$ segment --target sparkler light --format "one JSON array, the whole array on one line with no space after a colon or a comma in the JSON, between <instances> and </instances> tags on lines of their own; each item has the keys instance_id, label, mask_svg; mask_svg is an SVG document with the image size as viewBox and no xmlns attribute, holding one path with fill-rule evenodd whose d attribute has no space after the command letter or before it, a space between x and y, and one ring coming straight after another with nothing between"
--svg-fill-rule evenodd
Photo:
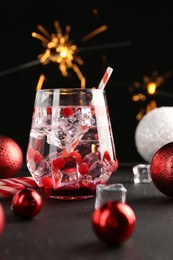
<instances>
[{"instance_id":1,"label":"sparkler light","mask_svg":"<svg viewBox=\"0 0 173 260\"><path fill-rule=\"evenodd\" d=\"M159 75L158 72L157 70L153 71L151 76L143 76L143 80L142 83L138 82L134 82L134 86L129 88L129 90L132 94L132 101L135 102L140 102L142 103L142 107L141 108L136 116L136 118L138 121L142 119L143 115L147 113L151 110L157 107L155 97L157 93L157 88L164 84L166 79L171 75L171 72L169 71L162 75Z\"/></svg>"},{"instance_id":2,"label":"sparkler light","mask_svg":"<svg viewBox=\"0 0 173 260\"><path fill-rule=\"evenodd\" d=\"M39 25L37 27L41 34L34 32L33 31L32 36L40 40L44 48L44 52L38 55L38 59L10 68L0 72L0 77L6 76L12 73L16 72L35 66L42 64L45 65L51 62L57 63L59 65L59 69L62 75L66 77L68 76L68 70L71 69L76 73L78 77L81 82L81 88L85 88L86 80L78 66L85 64L81 57L78 56L78 53L96 51L113 48L132 46L132 41L120 42L116 42L98 45L81 47L79 49L69 38L71 26L67 25L65 30L65 34L63 34L60 25L58 21L55 21L54 25L55 27L56 33L50 34L43 26ZM100 33L108 29L107 25L103 25L88 34L81 39L83 43L84 42L94 37ZM41 89L43 84L45 80L45 76L42 74L39 78L37 85L36 90Z\"/></svg>"},{"instance_id":3,"label":"sparkler light","mask_svg":"<svg viewBox=\"0 0 173 260\"><path fill-rule=\"evenodd\" d=\"M42 53L38 55L38 59L39 59L41 63L45 65L51 62L57 63L59 65L59 69L61 73L64 77L68 77L68 69L71 69L76 73L78 77L81 82L81 88L85 88L85 79L83 75L78 66L78 64L81 65L84 63L82 59L78 54L78 49L76 45L72 43L72 42L69 38L70 31L71 29L69 25L66 26L65 34L63 35L60 25L58 21L54 21L54 25L56 32L51 34L42 26L40 25L37 26L38 30L42 33L42 35L35 32L32 33L32 36L40 40L41 40L42 44L45 49L46 50Z\"/></svg>"}]
</instances>

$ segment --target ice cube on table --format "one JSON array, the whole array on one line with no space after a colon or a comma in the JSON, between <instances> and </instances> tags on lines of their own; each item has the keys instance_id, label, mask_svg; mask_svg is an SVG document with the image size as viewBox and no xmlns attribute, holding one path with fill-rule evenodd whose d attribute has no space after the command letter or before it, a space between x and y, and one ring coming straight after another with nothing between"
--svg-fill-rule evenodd
<instances>
[{"instance_id":1,"label":"ice cube on table","mask_svg":"<svg viewBox=\"0 0 173 260\"><path fill-rule=\"evenodd\" d=\"M113 184L98 184L96 187L96 194L95 205L95 209L99 208L100 206L109 201L113 200L118 201L124 203L126 202L126 198L127 190L124 186L124 185L120 183L117 183Z\"/></svg>"},{"instance_id":2,"label":"ice cube on table","mask_svg":"<svg viewBox=\"0 0 173 260\"><path fill-rule=\"evenodd\" d=\"M152 180L150 172L150 164L138 164L132 167L133 174L133 177L134 183L150 183Z\"/></svg>"}]
</instances>

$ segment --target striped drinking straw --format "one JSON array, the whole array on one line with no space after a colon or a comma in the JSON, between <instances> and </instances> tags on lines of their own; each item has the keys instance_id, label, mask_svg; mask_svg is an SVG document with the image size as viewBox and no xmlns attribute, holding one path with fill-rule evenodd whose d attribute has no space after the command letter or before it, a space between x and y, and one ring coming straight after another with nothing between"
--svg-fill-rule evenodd
<instances>
[{"instance_id":1,"label":"striped drinking straw","mask_svg":"<svg viewBox=\"0 0 173 260\"><path fill-rule=\"evenodd\" d=\"M107 68L102 78L98 87L98 89L104 89L113 71L114 70L110 67L107 67Z\"/></svg>"}]
</instances>

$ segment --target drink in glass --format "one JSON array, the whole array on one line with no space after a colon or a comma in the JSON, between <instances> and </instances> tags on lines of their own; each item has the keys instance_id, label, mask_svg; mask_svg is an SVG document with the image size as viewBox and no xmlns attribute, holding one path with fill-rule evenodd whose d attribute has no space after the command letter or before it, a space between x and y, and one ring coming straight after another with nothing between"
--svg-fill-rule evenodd
<instances>
[{"instance_id":1,"label":"drink in glass","mask_svg":"<svg viewBox=\"0 0 173 260\"><path fill-rule=\"evenodd\" d=\"M49 197L58 199L71 200L86 199L96 196L96 184L104 184L108 181L115 169L116 154L110 119L105 91L101 89L63 88L58 89L42 89L37 91L36 94L28 145L26 156L26 160L27 166L31 174L38 185Z\"/></svg>"}]
</instances>

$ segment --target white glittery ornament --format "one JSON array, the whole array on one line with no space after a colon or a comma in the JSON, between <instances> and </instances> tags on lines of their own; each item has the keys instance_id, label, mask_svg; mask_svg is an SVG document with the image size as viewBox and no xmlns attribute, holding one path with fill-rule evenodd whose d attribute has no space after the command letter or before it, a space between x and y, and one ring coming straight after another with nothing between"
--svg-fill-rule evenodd
<instances>
[{"instance_id":1,"label":"white glittery ornament","mask_svg":"<svg viewBox=\"0 0 173 260\"><path fill-rule=\"evenodd\" d=\"M173 141L173 107L171 106L165 106L157 108L156 108L150 111L145 115L143 117L139 122L136 128L135 135L135 141L136 147L138 152L145 161L150 163L152 158L154 154L159 148L168 143Z\"/></svg>"}]
</instances>

